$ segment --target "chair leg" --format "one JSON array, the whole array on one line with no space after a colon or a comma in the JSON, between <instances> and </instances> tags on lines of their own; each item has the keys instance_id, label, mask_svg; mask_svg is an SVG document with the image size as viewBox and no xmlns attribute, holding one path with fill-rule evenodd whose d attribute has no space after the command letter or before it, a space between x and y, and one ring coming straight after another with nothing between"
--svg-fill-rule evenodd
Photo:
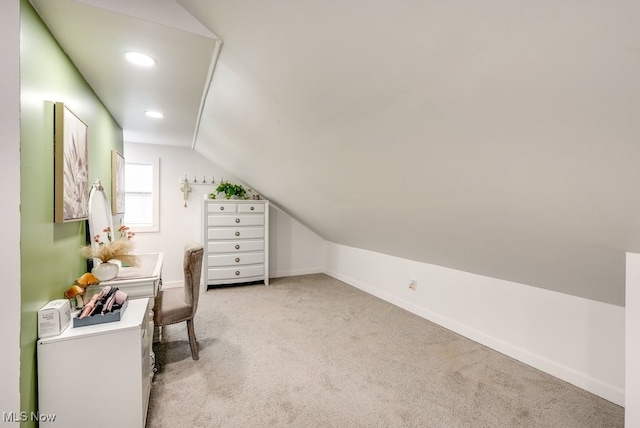
<instances>
[{"instance_id":1,"label":"chair leg","mask_svg":"<svg viewBox=\"0 0 640 428\"><path fill-rule=\"evenodd\" d=\"M199 358L198 350L198 346L195 334L194 329L193 319L191 319L186 321L187 323L187 328L188 332L191 351L193 360L198 360Z\"/></svg>"}]
</instances>

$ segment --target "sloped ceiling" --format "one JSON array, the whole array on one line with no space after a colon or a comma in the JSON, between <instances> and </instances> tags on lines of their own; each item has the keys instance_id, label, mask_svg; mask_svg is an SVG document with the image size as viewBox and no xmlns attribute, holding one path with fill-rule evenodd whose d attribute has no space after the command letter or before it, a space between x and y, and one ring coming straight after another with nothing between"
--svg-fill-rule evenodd
<instances>
[{"instance_id":1,"label":"sloped ceiling","mask_svg":"<svg viewBox=\"0 0 640 428\"><path fill-rule=\"evenodd\" d=\"M37 11L61 46L122 128L124 140L128 142L163 144L190 147L193 142L203 96L211 76L210 69L216 58L220 40L173 0L29 0ZM124 53L134 51L152 55L158 66L147 68L136 67L125 60ZM146 110L160 111L166 116L161 120L150 119L144 115Z\"/></svg>"},{"instance_id":2,"label":"sloped ceiling","mask_svg":"<svg viewBox=\"0 0 640 428\"><path fill-rule=\"evenodd\" d=\"M234 1L178 0L182 5L224 41L195 149L236 174L329 241L508 280L620 305L624 304L624 251L640 251L640 62L640 3L632 1L596 2L542 2L495 0L476 2L408 1Z\"/></svg>"},{"instance_id":3,"label":"sloped ceiling","mask_svg":"<svg viewBox=\"0 0 640 428\"><path fill-rule=\"evenodd\" d=\"M192 148L236 175L328 241L521 283L623 306L625 251L640 251L640 58L640 2L629 0L606 2L485 0L478 2L411 0L296 1L292 0L162 0L156 4L177 3L223 43ZM182 77L165 90L182 88L190 77ZM87 3L110 3L103 0L83 0ZM184 145L186 138L167 143Z\"/></svg>"}]
</instances>

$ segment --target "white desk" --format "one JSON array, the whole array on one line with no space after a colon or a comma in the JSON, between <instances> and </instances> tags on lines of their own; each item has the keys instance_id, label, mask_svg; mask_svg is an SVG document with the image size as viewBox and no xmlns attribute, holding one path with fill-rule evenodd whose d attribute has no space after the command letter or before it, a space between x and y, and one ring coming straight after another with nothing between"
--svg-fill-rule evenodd
<instances>
[{"instance_id":1,"label":"white desk","mask_svg":"<svg viewBox=\"0 0 640 428\"><path fill-rule=\"evenodd\" d=\"M141 428L145 425L153 372L151 353L151 344L153 324L150 314L150 304L148 299L135 299L130 301L120 321L74 328L71 324L61 335L37 340L38 387L39 407L40 414L55 414L57 419L50 426L72 428L83 428L88 426L102 428L124 427Z\"/></svg>"},{"instance_id":2,"label":"white desk","mask_svg":"<svg viewBox=\"0 0 640 428\"><path fill-rule=\"evenodd\" d=\"M161 276L164 253L145 253L143 254L137 254L138 266L122 267L121 266L117 277L112 280L99 282L100 288L109 285L114 286L127 293L130 299L141 298L153 298L157 295L161 282Z\"/></svg>"}]
</instances>

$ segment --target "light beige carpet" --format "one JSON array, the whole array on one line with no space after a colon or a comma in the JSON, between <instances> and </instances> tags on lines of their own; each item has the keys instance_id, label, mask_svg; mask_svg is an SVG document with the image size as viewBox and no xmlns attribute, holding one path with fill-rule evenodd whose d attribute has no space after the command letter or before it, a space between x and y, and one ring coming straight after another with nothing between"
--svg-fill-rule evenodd
<instances>
[{"instance_id":1,"label":"light beige carpet","mask_svg":"<svg viewBox=\"0 0 640 428\"><path fill-rule=\"evenodd\" d=\"M214 289L202 293L195 326L200 348L200 360L192 361L184 323L166 328L162 342L156 348L159 370L153 382L147 426L151 428L172 427L521 427L603 428L624 427L624 409L614 404L498 353L328 276L319 274L275 279L270 286L256 285Z\"/></svg>"}]
</instances>

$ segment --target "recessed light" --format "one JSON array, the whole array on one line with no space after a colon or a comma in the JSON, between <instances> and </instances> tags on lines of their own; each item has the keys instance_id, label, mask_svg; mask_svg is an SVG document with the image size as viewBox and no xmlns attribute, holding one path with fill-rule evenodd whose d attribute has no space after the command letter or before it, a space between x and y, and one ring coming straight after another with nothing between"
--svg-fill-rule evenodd
<instances>
[{"instance_id":1,"label":"recessed light","mask_svg":"<svg viewBox=\"0 0 640 428\"><path fill-rule=\"evenodd\" d=\"M156 60L149 56L145 54L137 52L127 52L124 57L129 61L137 65L146 67L150 67L156 65Z\"/></svg>"},{"instance_id":2,"label":"recessed light","mask_svg":"<svg viewBox=\"0 0 640 428\"><path fill-rule=\"evenodd\" d=\"M145 111L145 113L148 117L153 118L163 118L164 116L164 114L158 111Z\"/></svg>"}]
</instances>

